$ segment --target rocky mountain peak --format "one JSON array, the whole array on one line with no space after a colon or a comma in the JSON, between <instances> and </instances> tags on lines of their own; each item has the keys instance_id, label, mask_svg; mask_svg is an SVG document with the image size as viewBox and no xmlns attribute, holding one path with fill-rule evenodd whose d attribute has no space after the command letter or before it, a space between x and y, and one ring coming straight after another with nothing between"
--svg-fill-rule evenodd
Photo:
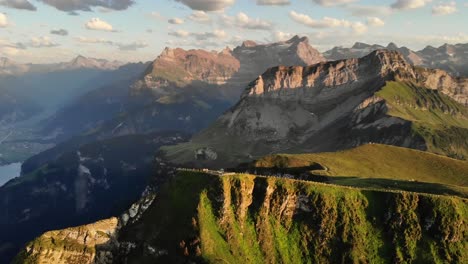
<instances>
[{"instance_id":1,"label":"rocky mountain peak","mask_svg":"<svg viewBox=\"0 0 468 264\"><path fill-rule=\"evenodd\" d=\"M246 48L254 47L257 46L257 43L251 40L246 40L248 41L244 41L241 46L241 47Z\"/></svg>"},{"instance_id":2,"label":"rocky mountain peak","mask_svg":"<svg viewBox=\"0 0 468 264\"><path fill-rule=\"evenodd\" d=\"M87 69L113 70L116 69L122 65L124 64L118 61L110 61L103 59L89 58L82 55L78 55L78 56L70 61L71 62L61 63L57 64L58 68L62 70L78 69L82 68Z\"/></svg>"},{"instance_id":3,"label":"rocky mountain peak","mask_svg":"<svg viewBox=\"0 0 468 264\"><path fill-rule=\"evenodd\" d=\"M296 42L307 42L308 44L309 40L308 37L304 36L305 37L301 37L297 35L295 35L295 36L285 42L291 43Z\"/></svg>"},{"instance_id":4,"label":"rocky mountain peak","mask_svg":"<svg viewBox=\"0 0 468 264\"><path fill-rule=\"evenodd\" d=\"M293 96L299 98L308 93L303 89L311 89L311 94L315 93L314 89L323 89L318 87L335 87L345 85L352 85L356 82L360 82L371 79L375 79L383 82L387 79L397 76L400 78L410 78L415 76L413 68L398 51L377 50L364 57L359 59L351 59L329 62L324 62L309 66L279 66L268 69L265 73L258 77L245 92L243 96L272 96L277 98Z\"/></svg>"},{"instance_id":5,"label":"rocky mountain peak","mask_svg":"<svg viewBox=\"0 0 468 264\"><path fill-rule=\"evenodd\" d=\"M412 71L412 66L406 61L404 57L401 53L397 51L387 50L377 50L372 52L368 55L362 58L362 60L370 60L370 64L375 67L380 67L380 71L382 74L387 73L390 71L395 72L399 70L406 71Z\"/></svg>"},{"instance_id":6,"label":"rocky mountain peak","mask_svg":"<svg viewBox=\"0 0 468 264\"><path fill-rule=\"evenodd\" d=\"M352 47L352 49L361 49L370 48L371 46L371 45L364 43L360 42L356 42Z\"/></svg>"},{"instance_id":7,"label":"rocky mountain peak","mask_svg":"<svg viewBox=\"0 0 468 264\"><path fill-rule=\"evenodd\" d=\"M230 47L225 47L220 53L220 54L225 55L231 55L232 57L232 49L228 48Z\"/></svg>"},{"instance_id":8,"label":"rocky mountain peak","mask_svg":"<svg viewBox=\"0 0 468 264\"><path fill-rule=\"evenodd\" d=\"M386 48L390 50L397 50L398 48L398 47L394 42L390 42L387 46Z\"/></svg>"}]
</instances>

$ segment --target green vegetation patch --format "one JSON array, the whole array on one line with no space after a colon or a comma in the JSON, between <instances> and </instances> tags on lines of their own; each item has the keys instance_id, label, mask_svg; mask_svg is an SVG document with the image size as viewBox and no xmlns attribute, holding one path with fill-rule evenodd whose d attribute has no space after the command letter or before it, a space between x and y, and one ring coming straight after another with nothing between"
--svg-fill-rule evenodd
<instances>
[{"instance_id":1,"label":"green vegetation patch","mask_svg":"<svg viewBox=\"0 0 468 264\"><path fill-rule=\"evenodd\" d=\"M255 167L272 168L287 168L302 167L306 168L314 164L319 164L325 169L321 170L314 170L313 174L335 177L345 177L340 180L353 180L365 178L397 180L404 181L434 183L467 187L468 183L468 162L420 151L398 147L376 144L368 144L353 149L337 152L310 154L283 154L266 156L254 163Z\"/></svg>"},{"instance_id":2,"label":"green vegetation patch","mask_svg":"<svg viewBox=\"0 0 468 264\"><path fill-rule=\"evenodd\" d=\"M466 159L468 156L468 109L452 99L436 90L428 89L409 82L389 82L376 94L385 99L389 108L388 114L413 122L413 131L425 139L428 151L460 159Z\"/></svg>"}]
</instances>

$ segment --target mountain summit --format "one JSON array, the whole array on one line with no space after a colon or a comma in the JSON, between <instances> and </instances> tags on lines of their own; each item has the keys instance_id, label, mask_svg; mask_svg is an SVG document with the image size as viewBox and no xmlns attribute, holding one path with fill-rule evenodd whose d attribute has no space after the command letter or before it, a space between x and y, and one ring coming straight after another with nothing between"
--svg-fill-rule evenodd
<instances>
[{"instance_id":1,"label":"mountain summit","mask_svg":"<svg viewBox=\"0 0 468 264\"><path fill-rule=\"evenodd\" d=\"M195 136L191 142L177 147L178 153L190 153L179 156L169 148L168 155L178 162L193 161L194 152L208 150L215 153L219 160L229 159L224 153L228 152L239 162L270 153L285 152L305 152L328 151L352 147L370 142L375 142L426 150L447 155L465 158L467 153L468 117L468 80L451 76L444 71L419 68L410 65L398 51L378 50L362 58L321 63L309 66L280 66L271 68L248 85L239 102L206 130ZM198 154L199 163L217 164L216 161ZM442 141L437 141L438 137L447 137ZM452 135L457 141L449 141ZM452 133L464 135L460 138Z\"/></svg>"}]
</instances>

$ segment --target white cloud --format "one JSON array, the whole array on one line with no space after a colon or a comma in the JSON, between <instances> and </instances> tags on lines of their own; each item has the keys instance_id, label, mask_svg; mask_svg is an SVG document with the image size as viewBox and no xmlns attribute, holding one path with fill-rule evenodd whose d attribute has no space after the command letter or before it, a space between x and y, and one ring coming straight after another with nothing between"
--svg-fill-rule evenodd
<instances>
[{"instance_id":1,"label":"white cloud","mask_svg":"<svg viewBox=\"0 0 468 264\"><path fill-rule=\"evenodd\" d=\"M368 29L366 25L364 23L360 22L355 22L351 24L351 27L354 33L358 35L360 35L366 33Z\"/></svg>"},{"instance_id":2,"label":"white cloud","mask_svg":"<svg viewBox=\"0 0 468 264\"><path fill-rule=\"evenodd\" d=\"M124 44L126 43L117 43L115 44L120 50L125 51L135 51L138 49L144 48L148 47L148 43L147 43L144 41L133 41L135 42Z\"/></svg>"},{"instance_id":3,"label":"white cloud","mask_svg":"<svg viewBox=\"0 0 468 264\"><path fill-rule=\"evenodd\" d=\"M391 7L395 9L406 10L411 9L415 9L423 7L430 2L432 1L430 0L397 0L396 2L391 5Z\"/></svg>"},{"instance_id":4,"label":"white cloud","mask_svg":"<svg viewBox=\"0 0 468 264\"><path fill-rule=\"evenodd\" d=\"M9 41L4 39L0 39L0 54L5 54L2 56L13 56L17 55L22 52L22 51L27 48L23 45L18 43L13 43Z\"/></svg>"},{"instance_id":5,"label":"white cloud","mask_svg":"<svg viewBox=\"0 0 468 264\"><path fill-rule=\"evenodd\" d=\"M296 11L291 11L289 14L291 18L296 22L312 28L318 29L333 28L351 28L354 33L359 35L364 33L367 31L367 27L365 23L359 22L355 22L342 19L338 19L329 17L325 17L319 20L314 19L307 15L295 12Z\"/></svg>"},{"instance_id":6,"label":"white cloud","mask_svg":"<svg viewBox=\"0 0 468 264\"><path fill-rule=\"evenodd\" d=\"M442 4L440 4L432 7L432 14L435 15L448 15L457 12L457 10L456 3L452 1L453 2Z\"/></svg>"},{"instance_id":7,"label":"white cloud","mask_svg":"<svg viewBox=\"0 0 468 264\"><path fill-rule=\"evenodd\" d=\"M109 31L114 31L113 26L110 24L104 21L99 18L93 18L85 24L85 27L90 30Z\"/></svg>"},{"instance_id":8,"label":"white cloud","mask_svg":"<svg viewBox=\"0 0 468 264\"><path fill-rule=\"evenodd\" d=\"M208 40L213 38L218 39L223 39L227 37L227 33L223 30L215 30L212 32L206 32L202 33L194 32L189 32L182 30L176 30L178 31L174 31L167 33L171 36L173 36L179 38L183 38L192 37L196 39L197 40Z\"/></svg>"},{"instance_id":9,"label":"white cloud","mask_svg":"<svg viewBox=\"0 0 468 264\"><path fill-rule=\"evenodd\" d=\"M289 5L291 4L290 0L258 0L256 1L257 5L275 5L280 6L285 5Z\"/></svg>"},{"instance_id":10,"label":"white cloud","mask_svg":"<svg viewBox=\"0 0 468 264\"><path fill-rule=\"evenodd\" d=\"M292 38L295 34L291 33L284 32L280 31L276 31L272 33L272 41L275 42L288 40Z\"/></svg>"},{"instance_id":11,"label":"white cloud","mask_svg":"<svg viewBox=\"0 0 468 264\"><path fill-rule=\"evenodd\" d=\"M179 2L189 7L194 10L209 11L217 11L222 10L229 6L233 5L235 2L235 0L176 0L174 1Z\"/></svg>"},{"instance_id":12,"label":"white cloud","mask_svg":"<svg viewBox=\"0 0 468 264\"><path fill-rule=\"evenodd\" d=\"M31 41L27 44L26 45L30 47L37 48L47 48L59 46L59 44L53 42L49 37L45 36L43 37L35 37L31 38Z\"/></svg>"},{"instance_id":13,"label":"white cloud","mask_svg":"<svg viewBox=\"0 0 468 264\"><path fill-rule=\"evenodd\" d=\"M93 38L79 37L75 39L80 43L87 44L100 44L112 46L116 47L120 50L125 51L135 51L142 48L148 47L148 43L144 41L135 41L130 43L126 43L116 42L101 38Z\"/></svg>"},{"instance_id":14,"label":"white cloud","mask_svg":"<svg viewBox=\"0 0 468 264\"><path fill-rule=\"evenodd\" d=\"M59 10L67 12L76 11L91 11L95 7L103 7L108 9L117 10L125 10L131 6L136 2L133 0L37 0L54 7Z\"/></svg>"},{"instance_id":15,"label":"white cloud","mask_svg":"<svg viewBox=\"0 0 468 264\"><path fill-rule=\"evenodd\" d=\"M172 24L179 25L184 23L184 20L179 18L172 18L168 20L168 23Z\"/></svg>"},{"instance_id":16,"label":"white cloud","mask_svg":"<svg viewBox=\"0 0 468 264\"><path fill-rule=\"evenodd\" d=\"M193 11L191 15L188 18L193 21L199 23L207 23L211 22L211 18L206 12L202 11L196 11L198 10L194 11Z\"/></svg>"},{"instance_id":17,"label":"white cloud","mask_svg":"<svg viewBox=\"0 0 468 264\"><path fill-rule=\"evenodd\" d=\"M239 12L236 16L232 16L222 15L221 18L221 23L226 26L242 28L242 29L259 30L271 30L273 27L272 23L268 21L260 19L261 18L251 18L246 14L242 12Z\"/></svg>"},{"instance_id":18,"label":"white cloud","mask_svg":"<svg viewBox=\"0 0 468 264\"><path fill-rule=\"evenodd\" d=\"M368 17L366 22L367 24L368 25L374 27L380 27L385 25L385 22L381 19L377 17Z\"/></svg>"},{"instance_id":19,"label":"white cloud","mask_svg":"<svg viewBox=\"0 0 468 264\"><path fill-rule=\"evenodd\" d=\"M167 33L171 36L177 37L180 38L184 38L190 36L191 33L183 30L176 30L178 31L174 31Z\"/></svg>"},{"instance_id":20,"label":"white cloud","mask_svg":"<svg viewBox=\"0 0 468 264\"><path fill-rule=\"evenodd\" d=\"M347 4L358 1L359 0L312 0L317 4L318 4L322 6L327 6L325 7L340 5Z\"/></svg>"},{"instance_id":21,"label":"white cloud","mask_svg":"<svg viewBox=\"0 0 468 264\"><path fill-rule=\"evenodd\" d=\"M5 27L7 27L9 24L8 19L6 15L2 13L0 13L0 28Z\"/></svg>"},{"instance_id":22,"label":"white cloud","mask_svg":"<svg viewBox=\"0 0 468 264\"><path fill-rule=\"evenodd\" d=\"M0 5L12 8L24 10L36 11L37 9L36 7L27 0L0 0Z\"/></svg>"}]
</instances>

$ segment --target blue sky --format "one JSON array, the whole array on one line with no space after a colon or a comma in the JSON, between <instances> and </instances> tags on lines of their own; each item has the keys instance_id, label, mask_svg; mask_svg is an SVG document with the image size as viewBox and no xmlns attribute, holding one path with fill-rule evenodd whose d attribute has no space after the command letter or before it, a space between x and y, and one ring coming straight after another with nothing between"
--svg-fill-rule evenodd
<instances>
[{"instance_id":1,"label":"blue sky","mask_svg":"<svg viewBox=\"0 0 468 264\"><path fill-rule=\"evenodd\" d=\"M386 44L392 41L401 46L420 49L427 45L437 46L446 43L468 43L468 1L406 0L373 1L363 0L84 0L0 0L0 57L6 57L21 62L41 63L67 61L80 54L85 56L126 61L151 61L166 47L199 48L219 50L226 46L234 47L241 44L243 40L251 39L261 43L284 40L296 34L308 36L312 45L321 51L337 46L350 46L355 42Z\"/></svg>"}]
</instances>

